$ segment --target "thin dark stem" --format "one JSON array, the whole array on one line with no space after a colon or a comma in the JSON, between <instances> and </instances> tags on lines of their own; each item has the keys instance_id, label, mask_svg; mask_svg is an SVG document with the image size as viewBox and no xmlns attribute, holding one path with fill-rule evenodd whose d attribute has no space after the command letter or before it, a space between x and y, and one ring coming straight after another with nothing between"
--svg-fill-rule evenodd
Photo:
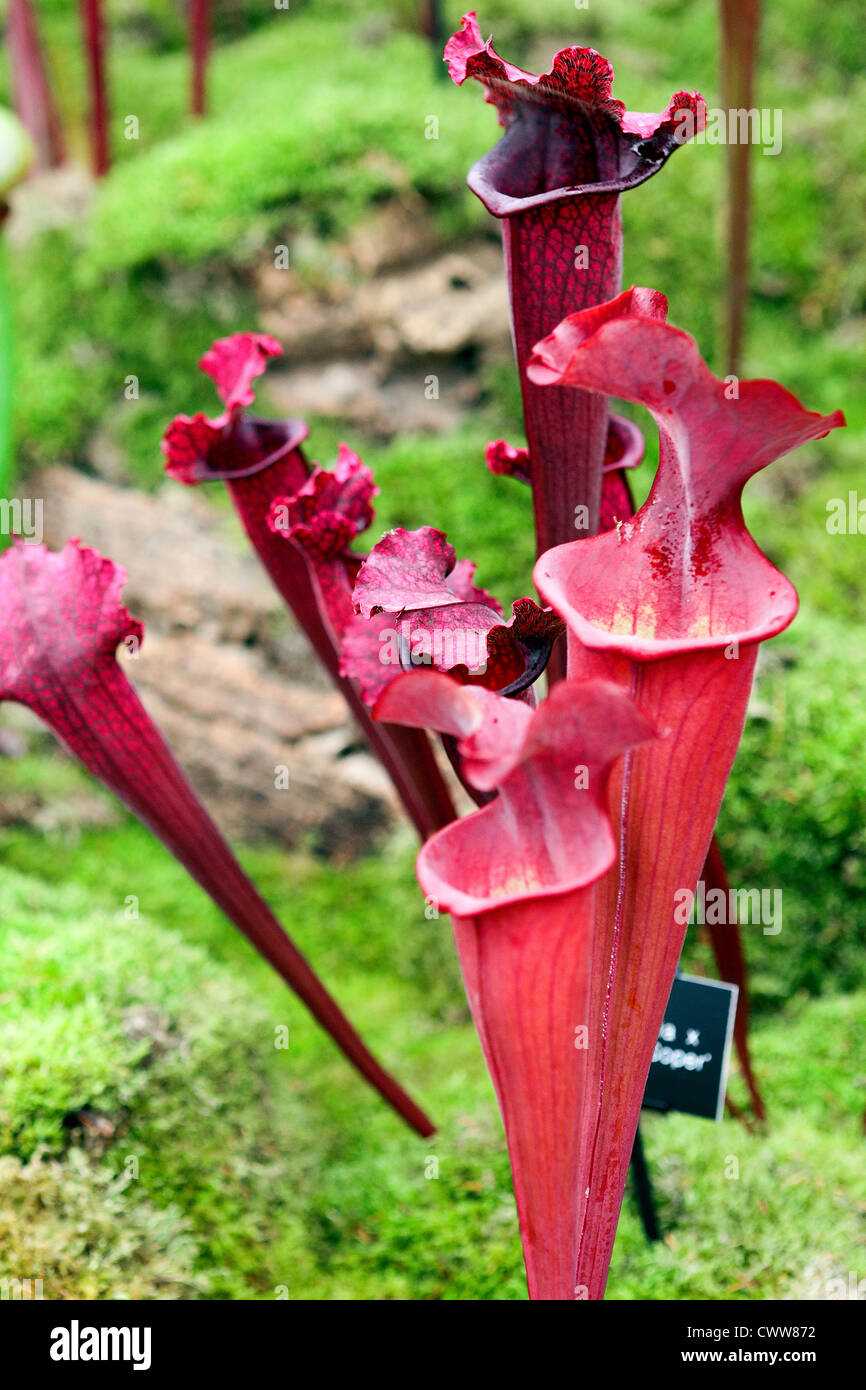
<instances>
[{"instance_id":1,"label":"thin dark stem","mask_svg":"<svg viewBox=\"0 0 866 1390\"><path fill-rule=\"evenodd\" d=\"M421 0L421 17L420 21L421 29L430 42L431 46L434 66L434 76L439 80L447 80L447 71L442 57L445 40L445 29L440 0Z\"/></svg>"},{"instance_id":2,"label":"thin dark stem","mask_svg":"<svg viewBox=\"0 0 866 1390\"><path fill-rule=\"evenodd\" d=\"M192 60L191 107L192 115L201 116L206 115L206 75L207 63L210 46L210 0L190 0L190 35Z\"/></svg>"},{"instance_id":3,"label":"thin dark stem","mask_svg":"<svg viewBox=\"0 0 866 1390\"><path fill-rule=\"evenodd\" d=\"M95 177L102 177L109 171L111 161L108 128L108 98L105 65L104 32L101 0L80 0L80 8L90 89L90 122L92 167Z\"/></svg>"},{"instance_id":4,"label":"thin dark stem","mask_svg":"<svg viewBox=\"0 0 866 1390\"><path fill-rule=\"evenodd\" d=\"M728 285L725 334L725 362L728 373L739 375L744 341L748 276L751 184L751 147L747 139L727 143L727 251ZM722 100L724 111L751 110L753 106L754 72L757 52L760 17L760 0L720 0Z\"/></svg>"},{"instance_id":5,"label":"thin dark stem","mask_svg":"<svg viewBox=\"0 0 866 1390\"><path fill-rule=\"evenodd\" d=\"M9 50L13 97L16 111L35 144L40 169L59 166L65 160L65 148L60 118L48 77L35 14L29 0L9 0L6 21L6 37Z\"/></svg>"},{"instance_id":6,"label":"thin dark stem","mask_svg":"<svg viewBox=\"0 0 866 1390\"><path fill-rule=\"evenodd\" d=\"M647 1242L658 1242L661 1238L661 1232L658 1221L651 1181L643 1147L639 1124L635 1136L631 1159L631 1165L636 1201Z\"/></svg>"},{"instance_id":7,"label":"thin dark stem","mask_svg":"<svg viewBox=\"0 0 866 1390\"><path fill-rule=\"evenodd\" d=\"M714 925L708 924L707 928L721 979L738 987L738 1001L734 1029L734 1041L739 1061L750 1096L755 1116L761 1122L767 1117L752 1065L748 1043L749 1006L747 970L740 929L736 920L725 924ZM729 881L717 839L713 837L703 870L703 877L708 889L722 889L726 902L730 902Z\"/></svg>"}]
</instances>

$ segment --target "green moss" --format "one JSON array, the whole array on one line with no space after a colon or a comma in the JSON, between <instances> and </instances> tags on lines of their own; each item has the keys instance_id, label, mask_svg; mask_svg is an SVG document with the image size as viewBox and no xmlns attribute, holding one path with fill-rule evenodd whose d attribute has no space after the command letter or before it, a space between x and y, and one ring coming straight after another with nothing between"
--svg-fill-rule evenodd
<instances>
[{"instance_id":1,"label":"green moss","mask_svg":"<svg viewBox=\"0 0 866 1390\"><path fill-rule=\"evenodd\" d=\"M766 936L760 927L744 927L754 1003L758 1008L781 1007L801 990L812 994L861 987L866 983L866 781L861 750L866 738L866 713L863 706L864 660L843 624L803 617L791 631L768 648L756 689L758 716L749 721L724 801L719 830L735 886L781 889L783 908L782 932Z\"/></svg>"},{"instance_id":2,"label":"green moss","mask_svg":"<svg viewBox=\"0 0 866 1390\"><path fill-rule=\"evenodd\" d=\"M344 233L372 201L391 193L396 181L415 188L434 204L456 191L459 170L470 162L490 115L473 102L458 113L451 91L434 82L424 44L399 33L382 42L360 42L356 25L292 13L276 18L264 30L215 53L211 71L213 115L192 127L187 124L125 163L100 190L94 214L89 256L95 271L127 269L159 260L187 263L218 254L240 263L261 252L267 237L285 226L327 237ZM430 114L440 117L439 138L425 138L425 121ZM311 71L328 73L328 83L310 82ZM169 210L163 192L173 190Z\"/></svg>"},{"instance_id":3,"label":"green moss","mask_svg":"<svg viewBox=\"0 0 866 1390\"><path fill-rule=\"evenodd\" d=\"M329 974L372 1042L427 1103L441 1126L433 1141L417 1141L362 1085L269 972L260 973L241 949L230 963L185 940L199 913L182 899L163 908L180 930L160 925L149 912L125 923L104 907L114 892L51 886L6 870L0 887L6 1008L17 1054L41 1059L38 1087L18 1087L6 1037L0 1050L0 1110L16 1153L0 1161L0 1263L17 1278L42 1277L46 1297L216 1297L360 1299L520 1299L526 1295L505 1148L491 1090L453 968L443 969L440 987L451 1003L450 1018L430 1012L427 991L388 952L404 933L449 932L416 912L394 930L395 880L409 873L399 856L393 874L366 864L353 882L296 863L291 884L299 925L314 956L330 947ZM789 1005L784 1020L756 1031L754 1049L770 1107L771 1129L761 1136L728 1121L718 1127L681 1116L645 1120L646 1140L668 1243L648 1248L627 1199L608 1292L612 1298L814 1297L816 1284L856 1267L862 1251L860 1213L866 1192L860 1159L858 1065L866 1035L866 994L839 999ZM61 1115L88 1102L118 1125L113 1143L68 1148ZM289 1024L289 1049L275 1048L275 1027ZM55 1158L33 1156L37 1143Z\"/></svg>"},{"instance_id":4,"label":"green moss","mask_svg":"<svg viewBox=\"0 0 866 1390\"><path fill-rule=\"evenodd\" d=\"M131 891L118 901L116 910L93 911L82 885L52 886L5 871L0 889L0 921L4 922L0 990L5 1002L0 1033L0 1139L3 1149L25 1160L37 1150L58 1154L65 1147L64 1115L87 1107L123 1116L151 1081L150 1071L158 1062L152 1039L141 1035L135 1019L161 1019L157 1032L172 1037L172 1046L188 1052L193 1080L196 1058L214 1045L210 1035L221 1012L237 1017L238 998L225 990L226 981L209 982L207 957L171 933L141 929L138 898ZM173 1036L179 1011L183 1012L187 1032Z\"/></svg>"},{"instance_id":5,"label":"green moss","mask_svg":"<svg viewBox=\"0 0 866 1390\"><path fill-rule=\"evenodd\" d=\"M88 1161L80 1151L73 1150L64 1163L33 1158L26 1165L11 1157L0 1158L0 1263L4 1279L30 1280L29 1296L55 1300L139 1300L200 1298L208 1295L208 1278L194 1270L197 1245L187 1222L174 1207L159 1207L132 1195L134 1183Z\"/></svg>"}]
</instances>

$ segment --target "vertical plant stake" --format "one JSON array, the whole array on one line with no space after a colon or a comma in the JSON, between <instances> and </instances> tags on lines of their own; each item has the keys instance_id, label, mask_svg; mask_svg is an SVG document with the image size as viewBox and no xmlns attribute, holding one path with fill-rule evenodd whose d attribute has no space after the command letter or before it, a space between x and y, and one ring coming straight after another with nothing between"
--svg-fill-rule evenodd
<instances>
[{"instance_id":1,"label":"vertical plant stake","mask_svg":"<svg viewBox=\"0 0 866 1390\"><path fill-rule=\"evenodd\" d=\"M190 42L192 58L191 91L191 111L193 115L202 116L206 114L207 103L206 96L206 80L207 66L210 44L210 0L189 0L190 30Z\"/></svg>"},{"instance_id":2,"label":"vertical plant stake","mask_svg":"<svg viewBox=\"0 0 866 1390\"><path fill-rule=\"evenodd\" d=\"M13 381L15 364L13 306L7 272L4 226L9 209L7 200L13 189L27 175L34 156L34 147L24 123L8 111L0 107L0 502L10 499L13 481L12 437L13 407ZM0 551L8 546L11 536L0 530Z\"/></svg>"},{"instance_id":3,"label":"vertical plant stake","mask_svg":"<svg viewBox=\"0 0 866 1390\"><path fill-rule=\"evenodd\" d=\"M749 252L751 187L751 146L747 139L729 142L727 149L727 208L726 217L728 274L725 323L726 337L725 347L727 372L739 375L744 340ZM754 77L760 22L760 0L719 0L723 108L727 111L747 111L753 108Z\"/></svg>"},{"instance_id":4,"label":"vertical plant stake","mask_svg":"<svg viewBox=\"0 0 866 1390\"><path fill-rule=\"evenodd\" d=\"M15 108L34 142L38 165L43 170L62 164L65 157L65 150L62 127L56 103L48 77L35 14L30 0L9 0L6 15L6 39L8 48Z\"/></svg>"},{"instance_id":5,"label":"vertical plant stake","mask_svg":"<svg viewBox=\"0 0 866 1390\"><path fill-rule=\"evenodd\" d=\"M79 0L90 95L90 117L91 161L95 178L103 177L109 170L111 158L108 124L108 97L105 64L105 45L102 0Z\"/></svg>"}]
</instances>

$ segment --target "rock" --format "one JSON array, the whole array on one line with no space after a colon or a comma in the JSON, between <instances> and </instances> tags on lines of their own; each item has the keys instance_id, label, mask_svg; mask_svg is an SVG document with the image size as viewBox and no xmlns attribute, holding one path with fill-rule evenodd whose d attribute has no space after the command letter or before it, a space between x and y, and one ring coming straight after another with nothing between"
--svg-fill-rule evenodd
<instances>
[{"instance_id":1,"label":"rock","mask_svg":"<svg viewBox=\"0 0 866 1390\"><path fill-rule=\"evenodd\" d=\"M482 242L469 254L449 254L410 274L394 275L364 285L358 292L364 315L370 319L375 347L387 357L408 356L424 360L434 356L452 356L473 348L508 347L510 330L508 298L500 251Z\"/></svg>"},{"instance_id":2,"label":"rock","mask_svg":"<svg viewBox=\"0 0 866 1390\"><path fill-rule=\"evenodd\" d=\"M23 735L14 729L0 727L0 756L13 759L21 757L27 752L27 743Z\"/></svg>"},{"instance_id":3,"label":"rock","mask_svg":"<svg viewBox=\"0 0 866 1390\"><path fill-rule=\"evenodd\" d=\"M359 369L382 377L397 366L404 368L473 351L510 354L510 318L500 248L481 240L462 253L448 253L420 267L369 279L355 287L334 281L318 295L304 288L293 274L267 266L258 271L257 286L265 301L262 326L282 343L285 356L273 363L266 382L271 400L285 399L285 393L277 395L282 367L323 361L343 367L353 360ZM325 387L321 388L328 407L320 412L332 416L340 411L340 389L329 398Z\"/></svg>"},{"instance_id":4,"label":"rock","mask_svg":"<svg viewBox=\"0 0 866 1390\"><path fill-rule=\"evenodd\" d=\"M86 455L89 466L104 480L122 486L129 486L133 481L127 465L123 449L116 441L114 423L110 417L106 416L101 424L89 438L86 448Z\"/></svg>"},{"instance_id":5,"label":"rock","mask_svg":"<svg viewBox=\"0 0 866 1390\"><path fill-rule=\"evenodd\" d=\"M332 362L323 367L304 368L272 374L269 396L280 414L307 416L337 415L341 422L372 435L390 438L399 433L422 431L437 433L451 432L457 427L466 408L479 397L478 383L450 364L431 360L421 367L382 379L380 370L371 362L344 361Z\"/></svg>"},{"instance_id":6,"label":"rock","mask_svg":"<svg viewBox=\"0 0 866 1390\"><path fill-rule=\"evenodd\" d=\"M247 649L208 643L191 634L146 639L137 658L125 666L152 717L176 752L186 774L206 804L216 810L218 821L229 837L247 841L268 837L292 846L306 840L332 854L354 855L369 847L377 832L390 824L395 807L390 785L369 777L363 787L344 765L341 754L352 749L359 737L338 692L314 692L268 674L259 655Z\"/></svg>"},{"instance_id":7,"label":"rock","mask_svg":"<svg viewBox=\"0 0 866 1390\"><path fill-rule=\"evenodd\" d=\"M6 788L0 798L0 827L27 826L50 835L62 834L76 842L83 828L105 828L120 824L121 814L118 808L95 790L93 795L81 794L49 797L38 788L20 788L10 790Z\"/></svg>"},{"instance_id":8,"label":"rock","mask_svg":"<svg viewBox=\"0 0 866 1390\"><path fill-rule=\"evenodd\" d=\"M337 303L295 290L265 312L264 325L286 346L286 356L273 362L267 378L267 394L277 414L333 417L382 438L413 431L449 432L456 428L465 410L476 403L481 392L473 361L493 354L510 355L509 309L499 247L480 241L465 254L447 254L422 267L367 281ZM277 289L272 274L268 281L272 294Z\"/></svg>"},{"instance_id":9,"label":"rock","mask_svg":"<svg viewBox=\"0 0 866 1390\"><path fill-rule=\"evenodd\" d=\"M258 640L264 626L282 612L282 603L253 555L240 547L246 544L234 519L226 526L202 492L185 489L172 482L153 495L118 487L67 469L45 470L31 485L44 500L44 527L46 543L57 548L73 535L126 567L128 579L124 592L125 601L137 617L174 629L200 631L204 625L215 638L241 642Z\"/></svg>"},{"instance_id":10,"label":"rock","mask_svg":"<svg viewBox=\"0 0 866 1390\"><path fill-rule=\"evenodd\" d=\"M355 423L368 419L376 412L380 395L379 374L374 363L369 360L357 361L340 359L319 365L286 371L272 371L268 383L270 399L280 415L315 416L334 416L343 421Z\"/></svg>"},{"instance_id":11,"label":"rock","mask_svg":"<svg viewBox=\"0 0 866 1390\"><path fill-rule=\"evenodd\" d=\"M16 188L10 198L11 214L4 227L4 234L12 244L19 245L48 229L80 225L88 213L95 189L93 177L84 165L69 161L58 167L33 175Z\"/></svg>"},{"instance_id":12,"label":"rock","mask_svg":"<svg viewBox=\"0 0 866 1390\"><path fill-rule=\"evenodd\" d=\"M150 1048L142 1060L146 1063L167 1052L177 1039L172 1037L171 1028L171 1020L167 1014L151 1005L138 1003L127 1006L122 1013L123 1031L128 1040L134 1043L147 1042Z\"/></svg>"},{"instance_id":13,"label":"rock","mask_svg":"<svg viewBox=\"0 0 866 1390\"><path fill-rule=\"evenodd\" d=\"M417 192L409 191L400 199L388 202L371 216L355 226L348 235L347 248L352 259L364 276L378 276L384 271L415 263L428 258L440 249L441 241L424 202Z\"/></svg>"},{"instance_id":14,"label":"rock","mask_svg":"<svg viewBox=\"0 0 866 1390\"><path fill-rule=\"evenodd\" d=\"M262 327L283 345L285 363L329 360L335 352L359 355L372 352L374 343L370 324L364 319L361 307L355 300L337 301L324 297L316 297L300 292L285 292L278 301L274 301L262 312ZM266 384L269 391L273 373L272 367ZM283 272L275 270L271 273L276 276Z\"/></svg>"}]
</instances>

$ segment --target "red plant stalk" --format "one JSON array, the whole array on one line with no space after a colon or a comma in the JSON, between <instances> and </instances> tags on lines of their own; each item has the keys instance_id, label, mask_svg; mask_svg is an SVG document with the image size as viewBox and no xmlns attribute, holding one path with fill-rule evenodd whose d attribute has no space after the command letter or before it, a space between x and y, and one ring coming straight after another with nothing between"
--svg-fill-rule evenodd
<instances>
[{"instance_id":1,"label":"red plant stalk","mask_svg":"<svg viewBox=\"0 0 866 1390\"><path fill-rule=\"evenodd\" d=\"M589 1195L575 1282L589 1299L602 1299L648 1071L685 939L686 925L673 918L677 892L698 882L741 734L758 645L741 646L738 661L704 651L649 663L581 653L572 639L569 654L569 673L601 674L620 681L643 713L668 734L656 746L639 750L611 785L611 815L620 817L619 867L599 890L593 946L593 996L590 1014L599 1032L600 1048L590 1053L591 1090L597 1101L583 1116L582 1140Z\"/></svg>"},{"instance_id":2,"label":"red plant stalk","mask_svg":"<svg viewBox=\"0 0 866 1390\"><path fill-rule=\"evenodd\" d=\"M729 142L727 150L727 259L728 274L725 353L728 373L739 374L744 340L749 251L751 185L751 145L747 139ZM719 0L721 51L722 103L724 111L750 110L753 106L754 73L756 64L760 21L760 0Z\"/></svg>"},{"instance_id":3,"label":"red plant stalk","mask_svg":"<svg viewBox=\"0 0 866 1390\"><path fill-rule=\"evenodd\" d=\"M138 649L144 630L119 602L125 574L117 565L72 541L58 554L19 542L0 559L0 700L19 701L44 720L90 772L102 781L163 843L289 985L360 1073L414 1130L425 1137L433 1132L433 1125L398 1083L381 1067L254 888L184 778L171 753L117 663L114 653L121 641L133 655Z\"/></svg>"},{"instance_id":4,"label":"red plant stalk","mask_svg":"<svg viewBox=\"0 0 866 1390\"><path fill-rule=\"evenodd\" d=\"M586 1076L586 1050L578 1050L578 1030L590 1015L590 948L595 906L595 884L572 893L453 919L454 937L468 1000L497 1097L507 1139L530 1298L536 1300L568 1300L574 1298L580 1211L580 1120ZM544 1000L544 1010L532 1007L535 999Z\"/></svg>"},{"instance_id":5,"label":"red plant stalk","mask_svg":"<svg viewBox=\"0 0 866 1390\"><path fill-rule=\"evenodd\" d=\"M9 52L14 104L17 113L33 139L39 167L45 169L58 166L66 159L61 121L48 78L35 15L29 0L9 0L6 21L6 35Z\"/></svg>"},{"instance_id":6,"label":"red plant stalk","mask_svg":"<svg viewBox=\"0 0 866 1390\"><path fill-rule=\"evenodd\" d=\"M679 143L702 126L705 110L698 94L678 92L660 116L629 112L612 95L613 67L593 49L574 47L556 53L549 72L536 77L500 59L481 34L473 11L444 48L451 77L459 85L470 77L482 82L506 132L497 145L471 168L467 184L501 222L516 356L523 398L525 428L535 476L533 493L538 555L553 546L598 531L607 426L606 397L557 388L539 389L525 372L534 345L570 313L612 298L621 288L622 244L620 194L655 175Z\"/></svg>"},{"instance_id":7,"label":"red plant stalk","mask_svg":"<svg viewBox=\"0 0 866 1390\"><path fill-rule=\"evenodd\" d=\"M91 162L95 177L102 177L109 171L111 159L108 125L108 99L105 60L105 38L101 0L79 0L90 95L90 118Z\"/></svg>"},{"instance_id":8,"label":"red plant stalk","mask_svg":"<svg viewBox=\"0 0 866 1390\"><path fill-rule=\"evenodd\" d=\"M202 116L206 114L206 73L210 42L210 0L189 0L192 65L191 98L191 111L193 115Z\"/></svg>"},{"instance_id":9,"label":"red plant stalk","mask_svg":"<svg viewBox=\"0 0 866 1390\"><path fill-rule=\"evenodd\" d=\"M632 514L634 508L626 471L638 466L644 457L645 447L643 435L638 427L626 418L610 412L607 421L607 432L602 471L602 480L598 530L602 531L614 528L617 520ZM488 442L485 453L486 465L493 474L511 477L532 487L535 479L529 448L511 446L503 439Z\"/></svg>"},{"instance_id":10,"label":"red plant stalk","mask_svg":"<svg viewBox=\"0 0 866 1390\"><path fill-rule=\"evenodd\" d=\"M254 397L250 382L265 369L267 358L283 351L278 343L265 335L243 333L215 342L198 364L213 378L227 410L218 418L180 416L168 427L162 445L169 475L188 485L215 480L224 481L246 532L260 560L333 681L343 695L368 744L385 767L406 810L423 839L454 819L455 809L425 732L374 724L355 683L340 673L339 635L329 617L314 567L302 549L270 526L267 520L279 499L294 495L308 483L312 470L300 447L309 430L301 420L266 421L245 414Z\"/></svg>"},{"instance_id":11,"label":"red plant stalk","mask_svg":"<svg viewBox=\"0 0 866 1390\"><path fill-rule=\"evenodd\" d=\"M549 551L535 566L538 591L565 620L569 631L569 677L611 679L629 692L641 712L667 736L628 755L611 780L611 814L619 829L619 866L600 889L593 945L593 1018L600 1044L591 1048L588 1093L596 1098L583 1111L581 1151L590 1193L583 1221L576 1284L595 1300L603 1291L648 1070L685 935L688 914L676 911L679 892L693 892L708 851L718 810L742 729L759 642L783 630L796 614L796 591L759 551L744 525L740 498L747 479L784 453L845 423L840 413L822 416L805 411L791 394L771 381L724 383L708 372L691 337L667 324L665 298L652 290L632 289L608 304L571 316L537 347L529 371L534 381L612 393L648 408L660 428L660 468L645 506L613 531Z\"/></svg>"},{"instance_id":12,"label":"red plant stalk","mask_svg":"<svg viewBox=\"0 0 866 1390\"><path fill-rule=\"evenodd\" d=\"M585 1179L581 1153L581 1125L589 1058L585 1036L591 1015L590 951L598 890L616 855L616 842L605 804L610 768L625 749L653 736L654 730L621 689L605 681L559 682L538 710L476 687L462 687L442 673L416 673L400 677L385 690L374 711L382 717L435 728L455 738L467 780L481 792L499 792L486 806L436 834L421 850L416 868L423 892L451 914L467 994L500 1107L508 1143L530 1296L534 1299L573 1300Z\"/></svg>"}]
</instances>

